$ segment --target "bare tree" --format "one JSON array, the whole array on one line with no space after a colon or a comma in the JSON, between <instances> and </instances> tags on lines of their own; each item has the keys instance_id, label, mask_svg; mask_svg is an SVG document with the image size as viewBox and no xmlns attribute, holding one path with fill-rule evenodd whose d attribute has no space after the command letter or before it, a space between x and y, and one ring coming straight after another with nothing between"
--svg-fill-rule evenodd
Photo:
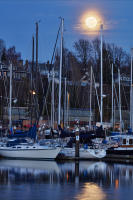
<instances>
[{"instance_id":1,"label":"bare tree","mask_svg":"<svg viewBox=\"0 0 133 200\"><path fill-rule=\"evenodd\" d=\"M3 51L5 48L6 47L5 44L4 40L0 39L0 59L3 53Z\"/></svg>"},{"instance_id":2,"label":"bare tree","mask_svg":"<svg viewBox=\"0 0 133 200\"><path fill-rule=\"evenodd\" d=\"M82 70L85 72L87 70L89 59L90 61L92 50L92 46L91 42L87 41L89 40L80 39L80 40L74 43L74 48L76 52L76 55L78 59L81 64Z\"/></svg>"}]
</instances>

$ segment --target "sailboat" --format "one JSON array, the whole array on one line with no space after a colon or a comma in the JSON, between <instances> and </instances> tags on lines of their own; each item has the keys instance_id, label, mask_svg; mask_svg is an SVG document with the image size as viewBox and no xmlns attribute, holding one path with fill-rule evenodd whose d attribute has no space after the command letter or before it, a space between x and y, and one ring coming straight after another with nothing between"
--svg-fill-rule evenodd
<instances>
[{"instance_id":1,"label":"sailboat","mask_svg":"<svg viewBox=\"0 0 133 200\"><path fill-rule=\"evenodd\" d=\"M98 148L100 149L88 148L79 148L79 159L101 159L105 157L106 155L106 150L102 149ZM75 148L62 148L61 152L60 153L66 157L64 158L75 158Z\"/></svg>"},{"instance_id":2,"label":"sailboat","mask_svg":"<svg viewBox=\"0 0 133 200\"><path fill-rule=\"evenodd\" d=\"M47 160L55 159L59 153L61 149L56 147L48 146L40 146L39 144L35 143L36 144L28 145L30 144L25 145L20 144L13 146L8 147L6 146L2 147L1 145L0 150L0 156L3 157L9 158L20 159L37 160L42 160L49 159Z\"/></svg>"},{"instance_id":3,"label":"sailboat","mask_svg":"<svg viewBox=\"0 0 133 200\"><path fill-rule=\"evenodd\" d=\"M18 159L38 160L40 160L55 159L59 153L61 149L58 147L57 147L50 145L45 145L43 146L38 143L28 142L14 143L15 140L11 141L4 144L1 144L0 149L0 156L2 157ZM30 135L35 137L36 135L36 125L34 125L29 132ZM27 136L31 136L29 135L27 134ZM22 142L22 139L21 140Z\"/></svg>"}]
</instances>

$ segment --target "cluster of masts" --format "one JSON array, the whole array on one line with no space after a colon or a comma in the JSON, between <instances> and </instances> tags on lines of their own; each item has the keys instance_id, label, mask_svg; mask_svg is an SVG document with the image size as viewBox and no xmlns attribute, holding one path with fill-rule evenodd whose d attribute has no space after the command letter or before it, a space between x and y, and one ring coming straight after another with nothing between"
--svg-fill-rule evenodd
<instances>
[{"instance_id":1,"label":"cluster of masts","mask_svg":"<svg viewBox=\"0 0 133 200\"><path fill-rule=\"evenodd\" d=\"M52 64L55 53L56 46L59 34L59 32L61 36L60 45L60 60L59 79L59 86L58 105L58 125L62 124L61 123L61 97L62 69L63 48L63 41L64 23L64 19L62 18L60 18L61 20L57 36L56 41L54 48L54 51L52 56L51 65L52 67ZM103 77L103 24L101 24L101 30L100 28L101 38L101 49L100 47L101 53L101 75L100 92L101 90L100 99L100 103L99 107L100 113L100 119L101 127L103 124ZM130 94L130 126L133 130L133 108L132 103L133 99L132 82L132 60L133 50L132 48L131 57L131 75ZM54 66L52 69L52 91L51 100L52 98L51 105L51 125L54 129L54 120L55 122L54 115L54 111L55 113L54 106ZM12 105L12 64L10 67L10 93L9 112L9 119L10 129L12 126L12 121L11 117L12 113L11 109ZM92 79L93 73L92 68L91 66L90 79L90 113L89 126L91 129L92 113L91 109L92 105ZM122 121L121 104L121 100L120 81L120 70L118 67L119 87L119 102L120 122L120 132L122 132ZM31 78L31 90L34 91L33 88L33 81L34 61L34 35L32 38L32 59ZM38 23L40 22L36 22L36 68L36 72L39 72L38 65ZM113 93L114 89L113 70L113 63L112 65L112 125L114 125L114 97ZM65 100L66 98L66 79L65 77ZM37 90L37 82L35 85L35 86ZM36 73L36 81L37 79L37 74L39 73Z\"/></svg>"}]
</instances>

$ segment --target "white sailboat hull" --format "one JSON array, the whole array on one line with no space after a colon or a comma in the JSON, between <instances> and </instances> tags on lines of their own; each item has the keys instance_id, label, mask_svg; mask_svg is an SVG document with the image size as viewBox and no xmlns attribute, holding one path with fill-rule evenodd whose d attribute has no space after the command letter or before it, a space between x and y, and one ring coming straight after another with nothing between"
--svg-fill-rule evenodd
<instances>
[{"instance_id":1,"label":"white sailboat hull","mask_svg":"<svg viewBox=\"0 0 133 200\"><path fill-rule=\"evenodd\" d=\"M3 157L9 158L24 159L37 159L41 160L48 159L55 159L60 151L60 148L41 148L43 147L39 148L39 147L37 148L31 147L27 149L25 148L27 147L22 147L18 146L20 147L14 147L16 148L10 147L4 148L0 148L0 156Z\"/></svg>"},{"instance_id":2,"label":"white sailboat hull","mask_svg":"<svg viewBox=\"0 0 133 200\"><path fill-rule=\"evenodd\" d=\"M106 155L106 151L103 149L86 149L80 148L79 153L79 158L84 159L89 159L100 158L98 159L105 157ZM75 156L75 149L73 148L65 148L61 150L61 153L65 155L67 157L74 158Z\"/></svg>"}]
</instances>

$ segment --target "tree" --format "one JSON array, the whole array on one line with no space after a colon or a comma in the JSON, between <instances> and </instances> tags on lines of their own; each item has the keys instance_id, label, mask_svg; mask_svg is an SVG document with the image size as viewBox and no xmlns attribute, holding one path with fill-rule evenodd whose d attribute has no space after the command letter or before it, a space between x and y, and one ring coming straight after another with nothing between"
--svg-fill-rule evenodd
<instances>
[{"instance_id":1,"label":"tree","mask_svg":"<svg viewBox=\"0 0 133 200\"><path fill-rule=\"evenodd\" d=\"M15 46L11 47L7 50L6 54L7 52L7 58L9 64L10 62L14 65L17 65L18 63L21 59L21 54L16 52Z\"/></svg>"},{"instance_id":2,"label":"tree","mask_svg":"<svg viewBox=\"0 0 133 200\"><path fill-rule=\"evenodd\" d=\"M88 40L80 39L80 40L74 43L74 48L76 52L76 55L79 60L81 64L82 70L85 72L86 71L88 67L88 63L91 57L92 49L91 41L90 43Z\"/></svg>"},{"instance_id":3,"label":"tree","mask_svg":"<svg viewBox=\"0 0 133 200\"><path fill-rule=\"evenodd\" d=\"M1 60L2 63L7 64L8 63L7 58L6 50L5 47L2 51Z\"/></svg>"},{"instance_id":4,"label":"tree","mask_svg":"<svg viewBox=\"0 0 133 200\"><path fill-rule=\"evenodd\" d=\"M4 40L0 39L0 59L3 53L3 50L6 48Z\"/></svg>"}]
</instances>

